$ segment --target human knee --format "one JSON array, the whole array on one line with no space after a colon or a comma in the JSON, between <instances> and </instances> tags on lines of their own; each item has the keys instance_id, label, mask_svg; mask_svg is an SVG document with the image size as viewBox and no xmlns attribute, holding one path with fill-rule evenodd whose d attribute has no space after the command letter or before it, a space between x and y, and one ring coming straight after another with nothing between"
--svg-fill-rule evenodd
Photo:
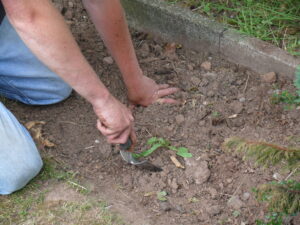
<instances>
[{"instance_id":1,"label":"human knee","mask_svg":"<svg viewBox=\"0 0 300 225\"><path fill-rule=\"evenodd\" d=\"M42 160L36 162L32 165L16 169L13 173L8 173L7 175L3 175L3 177L0 177L0 195L7 195L12 193L21 189L31 180L39 173L43 165Z\"/></svg>"},{"instance_id":2,"label":"human knee","mask_svg":"<svg viewBox=\"0 0 300 225\"><path fill-rule=\"evenodd\" d=\"M27 104L36 105L48 105L57 103L62 101L68 98L72 92L72 88L67 84L63 82L59 83L56 83L56 85L52 85L51 83L43 89L43 90L36 94L37 93L32 92L28 95L27 95L29 100Z\"/></svg>"}]
</instances>

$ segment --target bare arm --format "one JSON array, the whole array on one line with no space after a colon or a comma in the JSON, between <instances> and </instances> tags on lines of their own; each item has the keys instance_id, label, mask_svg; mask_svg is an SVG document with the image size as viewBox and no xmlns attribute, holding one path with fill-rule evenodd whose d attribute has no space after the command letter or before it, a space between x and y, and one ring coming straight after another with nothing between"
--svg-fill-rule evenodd
<instances>
[{"instance_id":1,"label":"bare arm","mask_svg":"<svg viewBox=\"0 0 300 225\"><path fill-rule=\"evenodd\" d=\"M118 143L125 142L129 134L133 132L133 118L128 109L114 98L98 78L96 74L81 53L79 48L71 34L62 17L59 13L48 0L1 0L6 10L8 18L22 39L31 50L41 61L62 78L76 91L92 104L95 111L101 123L98 123L98 127L103 134L107 136L110 142Z\"/></svg>"},{"instance_id":2,"label":"bare arm","mask_svg":"<svg viewBox=\"0 0 300 225\"><path fill-rule=\"evenodd\" d=\"M122 7L119 0L82 0L91 17L97 29L110 52L114 58L122 74L123 78L128 90L129 99L134 103L146 106L153 103L158 100L161 102L175 103L176 101L172 99L162 99L160 98L178 91L178 88L168 88L168 85L158 85L152 80L144 76L137 59L130 36Z\"/></svg>"}]
</instances>

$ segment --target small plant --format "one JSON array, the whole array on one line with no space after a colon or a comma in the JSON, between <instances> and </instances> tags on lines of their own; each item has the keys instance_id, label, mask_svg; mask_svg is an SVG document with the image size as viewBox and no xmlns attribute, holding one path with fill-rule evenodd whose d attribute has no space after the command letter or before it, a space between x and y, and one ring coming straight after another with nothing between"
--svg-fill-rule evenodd
<instances>
[{"instance_id":1,"label":"small plant","mask_svg":"<svg viewBox=\"0 0 300 225\"><path fill-rule=\"evenodd\" d=\"M290 91L285 90L278 93L273 94L272 99L271 98L272 103L277 104L281 102L282 102L288 105L286 108L289 109L291 109L295 107L300 105L300 66L297 67L296 71L294 84L297 90L296 91L296 95L289 92Z\"/></svg>"},{"instance_id":2,"label":"small plant","mask_svg":"<svg viewBox=\"0 0 300 225\"><path fill-rule=\"evenodd\" d=\"M160 201L167 201L167 197L165 196L167 196L167 192L165 191L159 191L161 192L157 192L157 199Z\"/></svg>"},{"instance_id":3,"label":"small plant","mask_svg":"<svg viewBox=\"0 0 300 225\"><path fill-rule=\"evenodd\" d=\"M242 153L245 159L250 158L254 159L255 163L267 167L277 165L282 165L287 168L293 170L288 177L299 172L300 166L300 149L296 148L288 148L264 142L249 141L239 138L234 137L226 140L223 145L223 149L227 151ZM257 188L254 189L258 201L267 202L268 208L270 213L266 222L259 220L255 221L257 225L281 225L283 220L283 216L293 215L300 212L300 182L295 180L285 180L278 182L272 182L261 185Z\"/></svg>"},{"instance_id":4,"label":"small plant","mask_svg":"<svg viewBox=\"0 0 300 225\"><path fill-rule=\"evenodd\" d=\"M256 225L282 225L283 223L283 217L282 213L278 213L272 212L274 213L269 213L266 217L267 222L260 220L256 220Z\"/></svg>"},{"instance_id":5,"label":"small plant","mask_svg":"<svg viewBox=\"0 0 300 225\"><path fill-rule=\"evenodd\" d=\"M300 212L300 183L296 181L292 180L287 180L289 181L273 182L259 186L256 192L256 196L259 201L267 201L269 210L273 212L279 213L281 212L285 214L290 215Z\"/></svg>"},{"instance_id":6,"label":"small plant","mask_svg":"<svg viewBox=\"0 0 300 225\"><path fill-rule=\"evenodd\" d=\"M276 165L284 161L286 168L293 169L300 168L300 149L294 148L287 148L273 144L264 142L249 141L241 138L231 137L233 138L226 139L223 145L223 149L229 151L233 151L244 154L244 158L253 158L256 164L261 165L267 167Z\"/></svg>"},{"instance_id":7,"label":"small plant","mask_svg":"<svg viewBox=\"0 0 300 225\"><path fill-rule=\"evenodd\" d=\"M175 151L177 155L185 158L189 158L193 156L192 155L187 148L183 147L176 147L171 145L169 141L168 141L163 138L152 137L147 141L147 145L151 146L150 147L149 149L145 150L140 153L134 153L133 155L135 158L146 157L153 153L155 151L159 148L163 147L168 149L171 150Z\"/></svg>"}]
</instances>

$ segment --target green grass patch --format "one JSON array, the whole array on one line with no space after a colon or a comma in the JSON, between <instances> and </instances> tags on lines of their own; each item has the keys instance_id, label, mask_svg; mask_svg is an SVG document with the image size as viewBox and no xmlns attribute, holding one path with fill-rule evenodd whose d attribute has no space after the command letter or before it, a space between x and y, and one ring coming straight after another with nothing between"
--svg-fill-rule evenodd
<instances>
[{"instance_id":1,"label":"green grass patch","mask_svg":"<svg viewBox=\"0 0 300 225\"><path fill-rule=\"evenodd\" d=\"M110 211L105 202L88 198L88 189L81 185L76 178L76 174L59 167L58 165L50 160L44 160L44 167L40 174L23 189L8 196L0 196L0 224L35 224L40 225L61 224L100 225L117 225L124 224L121 219ZM82 196L83 201L59 201L50 203L45 201L45 197L52 188L60 183L68 185Z\"/></svg>"},{"instance_id":2,"label":"green grass patch","mask_svg":"<svg viewBox=\"0 0 300 225\"><path fill-rule=\"evenodd\" d=\"M240 31L241 33L249 35L271 43L285 50L291 54L296 56L300 56L300 0L165 0L171 3L177 3L189 8L193 11L198 12L204 15L226 24Z\"/></svg>"}]
</instances>

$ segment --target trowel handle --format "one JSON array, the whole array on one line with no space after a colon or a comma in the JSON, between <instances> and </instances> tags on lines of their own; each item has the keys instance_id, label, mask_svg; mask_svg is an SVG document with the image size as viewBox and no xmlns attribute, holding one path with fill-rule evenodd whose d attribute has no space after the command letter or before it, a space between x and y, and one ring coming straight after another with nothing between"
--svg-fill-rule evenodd
<instances>
[{"instance_id":1,"label":"trowel handle","mask_svg":"<svg viewBox=\"0 0 300 225\"><path fill-rule=\"evenodd\" d=\"M121 150L128 151L132 150L131 149L132 143L130 136L127 141L125 142L127 143L121 144L120 145Z\"/></svg>"}]
</instances>

